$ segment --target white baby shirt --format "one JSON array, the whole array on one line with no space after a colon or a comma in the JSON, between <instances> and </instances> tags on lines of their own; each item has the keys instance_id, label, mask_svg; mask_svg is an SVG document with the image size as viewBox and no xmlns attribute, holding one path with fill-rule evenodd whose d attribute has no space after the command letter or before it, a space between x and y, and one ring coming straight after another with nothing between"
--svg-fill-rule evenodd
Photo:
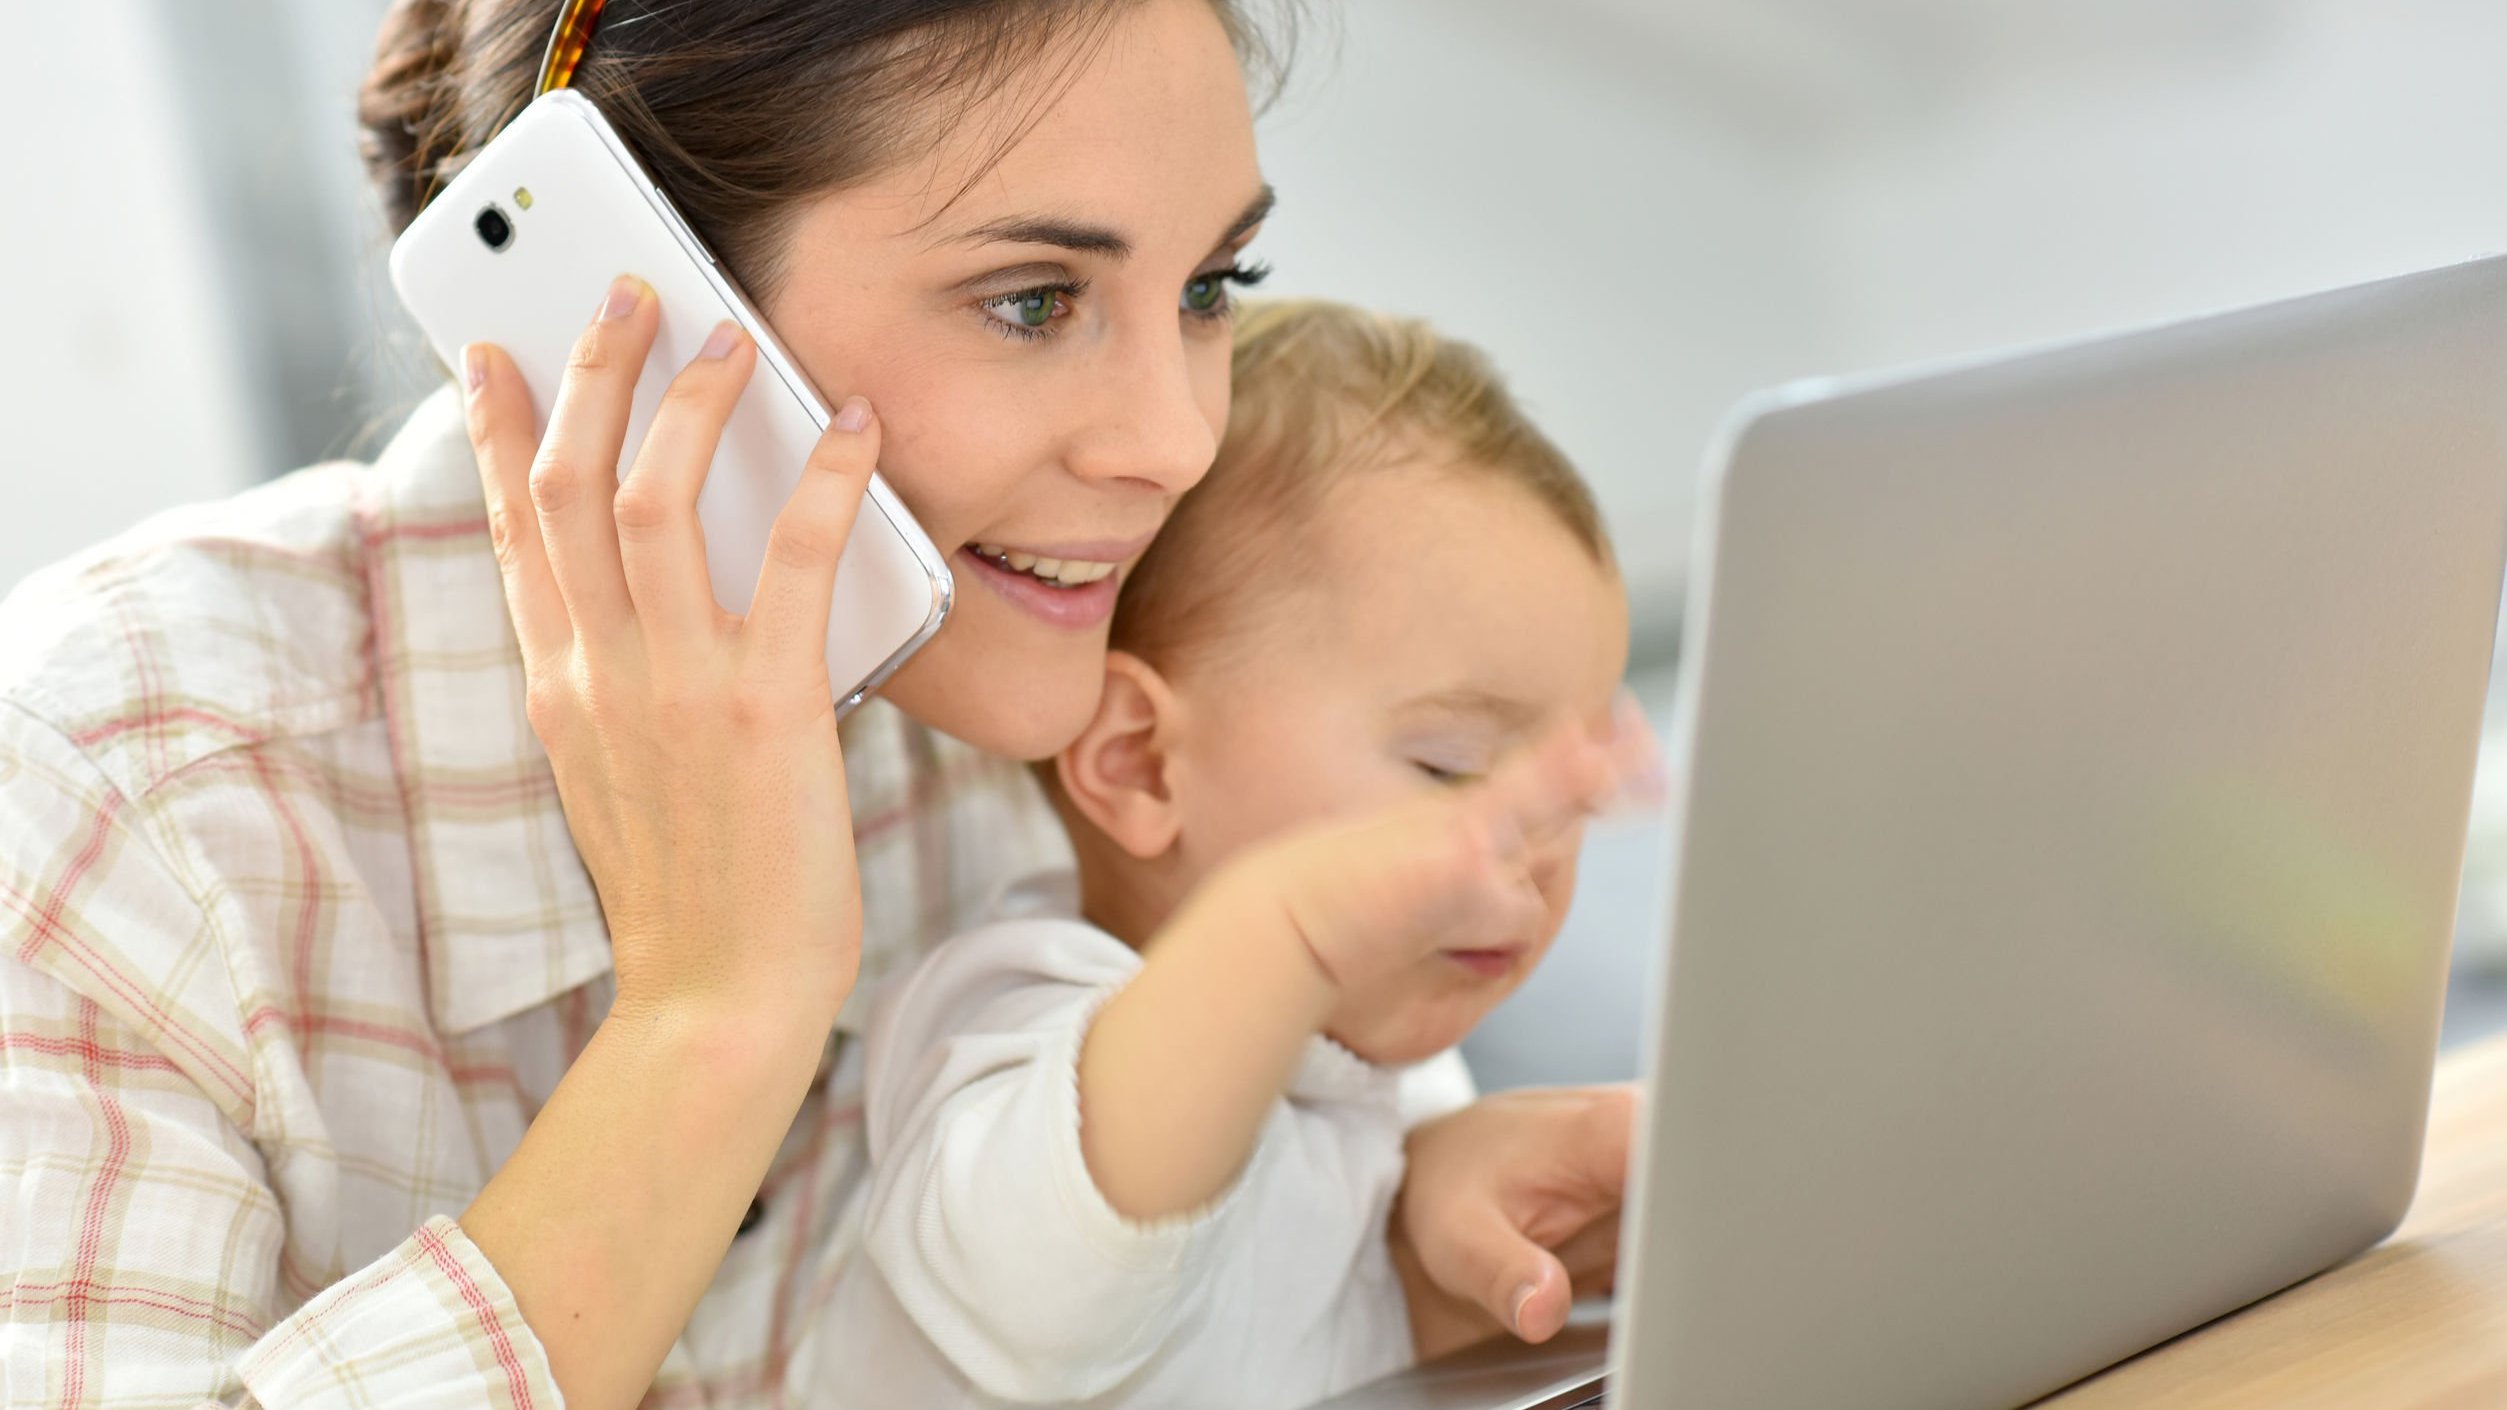
<instances>
[{"instance_id":1,"label":"white baby shirt","mask_svg":"<svg viewBox=\"0 0 2507 1410\"><path fill-rule=\"evenodd\" d=\"M882 1003L866 1047L866 1131L872 1171L858 1188L847 1233L861 1242L826 1311L816 1374L838 1404L873 1408L1053 1404L1205 1410L1290 1410L1410 1363L1408 1312L1386 1247L1386 1217L1401 1180L1407 1124L1470 1100L1469 1076L1453 1053L1403 1072L1376 1067L1317 1037L1234 1186L1210 1209L1144 1226L1117 1214L1099 1194L1081 1156L1075 1061L1095 1011L1141 967L1134 950L1076 917L1076 887L1066 872L1013 887L996 921L938 946Z\"/></svg>"}]
</instances>

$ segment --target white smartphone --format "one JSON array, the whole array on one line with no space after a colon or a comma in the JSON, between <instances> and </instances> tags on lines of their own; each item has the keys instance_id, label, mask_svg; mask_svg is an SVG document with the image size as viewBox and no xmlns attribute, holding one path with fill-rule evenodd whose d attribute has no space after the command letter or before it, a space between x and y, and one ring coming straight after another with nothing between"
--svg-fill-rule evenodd
<instances>
[{"instance_id":1,"label":"white smartphone","mask_svg":"<svg viewBox=\"0 0 2507 1410\"><path fill-rule=\"evenodd\" d=\"M664 389L722 320L738 321L760 349L756 369L726 428L698 504L713 590L726 611L748 610L770 531L831 415L823 398L589 99L560 89L534 101L441 191L395 243L389 260L394 287L440 357L454 367L465 344L491 342L513 357L537 404L543 430L572 348L617 274L637 274L657 292L660 330L637 388L620 464L622 476L641 445ZM875 474L837 573L826 654L839 714L853 708L939 630L955 591L946 559Z\"/></svg>"}]
</instances>

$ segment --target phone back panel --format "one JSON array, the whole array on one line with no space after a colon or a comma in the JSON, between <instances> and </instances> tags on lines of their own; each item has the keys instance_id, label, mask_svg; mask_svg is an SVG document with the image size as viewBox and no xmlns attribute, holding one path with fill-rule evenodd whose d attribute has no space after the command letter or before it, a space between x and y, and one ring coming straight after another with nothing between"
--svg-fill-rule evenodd
<instances>
[{"instance_id":1,"label":"phone back panel","mask_svg":"<svg viewBox=\"0 0 2507 1410\"><path fill-rule=\"evenodd\" d=\"M728 426L700 500L712 585L719 603L734 613L748 609L770 531L830 416L827 407L703 246L687 229L587 99L562 90L535 101L421 213L391 251L394 286L440 357L453 366L467 343L496 343L514 359L532 393L543 430L573 345L619 273L634 273L655 288L661 311L658 338L637 390L620 466L622 476L641 445L665 388L722 320L739 319L759 341L759 364ZM875 478L839 568L827 647L831 686L846 709L937 631L948 607L953 584L945 561L880 479ZM509 220L514 235L503 251L489 249L472 224L491 205Z\"/></svg>"}]
</instances>

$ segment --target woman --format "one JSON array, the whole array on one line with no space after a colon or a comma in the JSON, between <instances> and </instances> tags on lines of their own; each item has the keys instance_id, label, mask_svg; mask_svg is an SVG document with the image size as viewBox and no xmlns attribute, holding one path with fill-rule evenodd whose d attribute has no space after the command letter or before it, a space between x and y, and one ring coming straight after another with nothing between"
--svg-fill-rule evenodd
<instances>
[{"instance_id":1,"label":"woman","mask_svg":"<svg viewBox=\"0 0 2507 1410\"><path fill-rule=\"evenodd\" d=\"M374 467L324 467L152 525L27 585L0 614L0 1165L9 1175L5 1398L54 1402L469 1403L768 1403L843 1377L800 1336L847 1247L831 1216L860 1161L843 1011L857 977L959 926L983 893L1055 844L1017 760L1051 751L1084 722L1101 674L1107 592L1048 585L1022 559L1127 563L1209 462L1227 411L1227 287L1266 210L1241 67L1253 31L1223 0L617 0L575 81L611 115L842 411L785 513L747 621L712 607L691 508L715 435L755 356L734 338L688 369L623 485L609 476L655 313L640 283L623 278L592 322L539 439L531 393L493 348L465 354L461 388L422 407ZM1395 1239L1424 1350L1506 1327L1544 1336L1564 1317L1569 1267L1605 1274L1629 1112L1624 1093L1493 1099L1419 1128ZM387 206L402 223L527 95L558 0L400 0L364 105ZM951 560L963 586L949 627L837 736L820 655L834 561L874 459Z\"/></svg>"}]
</instances>

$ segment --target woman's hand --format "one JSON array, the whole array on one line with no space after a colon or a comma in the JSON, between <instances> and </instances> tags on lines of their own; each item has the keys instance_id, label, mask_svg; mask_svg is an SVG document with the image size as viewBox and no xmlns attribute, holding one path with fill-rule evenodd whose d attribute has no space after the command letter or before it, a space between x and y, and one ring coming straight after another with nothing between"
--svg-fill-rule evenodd
<instances>
[{"instance_id":1,"label":"woman's hand","mask_svg":"<svg viewBox=\"0 0 2507 1410\"><path fill-rule=\"evenodd\" d=\"M856 976L860 936L858 877L824 645L836 566L878 451L867 405L848 401L779 518L746 620L721 612L711 592L695 505L723 429L755 363L753 346L727 326L673 383L622 486L616 468L635 386L657 329L656 301L641 281L621 279L577 346L544 437L535 435L532 400L508 358L489 347L465 350L463 376L493 537L528 678L530 722L549 752L571 835L597 887L613 943L618 992L611 1011L460 1224L508 1286L574 1410L627 1410L639 1401L707 1286L806 1094L833 1018Z\"/></svg>"},{"instance_id":2,"label":"woman's hand","mask_svg":"<svg viewBox=\"0 0 2507 1410\"><path fill-rule=\"evenodd\" d=\"M1574 1297L1609 1291L1615 1278L1620 1211L1638 1102L1634 1087L1610 1087L1504 1092L1413 1130L1407 1142L1408 1171L1391 1229L1395 1259L1409 1299L1415 1348L1423 1361L1505 1332L1543 1342L1563 1328Z\"/></svg>"},{"instance_id":3,"label":"woman's hand","mask_svg":"<svg viewBox=\"0 0 2507 1410\"><path fill-rule=\"evenodd\" d=\"M819 1042L851 987L859 960L860 902L845 784L824 650L835 572L879 448L868 404L850 400L818 446L776 525L747 618L721 611L711 590L695 505L724 427L756 364L754 344L727 323L674 381L623 484L615 476L636 383L657 330L658 302L641 280L621 278L576 348L544 437L535 436L531 395L500 350L466 350L470 432L481 470L491 530L529 680L528 718L549 754L571 835L596 885L613 941L620 1013L660 1010L815 1025Z\"/></svg>"}]
</instances>

